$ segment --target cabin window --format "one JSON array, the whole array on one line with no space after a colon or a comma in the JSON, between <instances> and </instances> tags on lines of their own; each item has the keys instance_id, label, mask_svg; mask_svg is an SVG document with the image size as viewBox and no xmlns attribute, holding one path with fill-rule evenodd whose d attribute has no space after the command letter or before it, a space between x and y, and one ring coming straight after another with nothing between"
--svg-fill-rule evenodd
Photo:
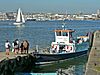
<instances>
[{"instance_id":1,"label":"cabin window","mask_svg":"<svg viewBox=\"0 0 100 75\"><path fill-rule=\"evenodd\" d=\"M57 32L57 36L61 36L61 32Z\"/></svg>"},{"instance_id":2,"label":"cabin window","mask_svg":"<svg viewBox=\"0 0 100 75\"><path fill-rule=\"evenodd\" d=\"M68 33L64 32L63 31L63 36L68 36Z\"/></svg>"}]
</instances>

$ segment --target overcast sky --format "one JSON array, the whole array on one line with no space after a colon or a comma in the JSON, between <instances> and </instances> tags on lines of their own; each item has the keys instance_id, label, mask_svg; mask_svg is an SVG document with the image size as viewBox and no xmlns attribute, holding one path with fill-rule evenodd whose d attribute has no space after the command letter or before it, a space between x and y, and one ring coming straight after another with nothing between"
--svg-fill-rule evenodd
<instances>
[{"instance_id":1,"label":"overcast sky","mask_svg":"<svg viewBox=\"0 0 100 75\"><path fill-rule=\"evenodd\" d=\"M98 10L96 9L100 9L100 0L0 0L0 11L4 12L15 11L19 8L23 9L22 10L22 11L27 12L38 12L53 13L66 13L67 10L67 13L77 13L81 11L81 12L88 13L94 13Z\"/></svg>"}]
</instances>

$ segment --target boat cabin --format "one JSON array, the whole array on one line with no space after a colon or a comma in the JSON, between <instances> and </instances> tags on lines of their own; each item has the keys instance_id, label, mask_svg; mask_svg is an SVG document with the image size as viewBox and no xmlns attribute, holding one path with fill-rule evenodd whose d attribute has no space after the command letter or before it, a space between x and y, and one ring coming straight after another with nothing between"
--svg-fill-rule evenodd
<instances>
[{"instance_id":1,"label":"boat cabin","mask_svg":"<svg viewBox=\"0 0 100 75\"><path fill-rule=\"evenodd\" d=\"M55 33L55 42L60 42L67 43L67 44L72 42L72 38L73 40L72 36L72 32L75 32L72 30L56 30L54 31Z\"/></svg>"},{"instance_id":2,"label":"boat cabin","mask_svg":"<svg viewBox=\"0 0 100 75\"><path fill-rule=\"evenodd\" d=\"M53 52L54 53L65 53L68 52L66 53L70 52L68 53L73 52L75 52L75 41L73 40L72 33L75 31L71 30L66 30L62 29L64 30L54 30L55 34L55 42L52 42L51 47L52 45L51 49Z\"/></svg>"}]
</instances>

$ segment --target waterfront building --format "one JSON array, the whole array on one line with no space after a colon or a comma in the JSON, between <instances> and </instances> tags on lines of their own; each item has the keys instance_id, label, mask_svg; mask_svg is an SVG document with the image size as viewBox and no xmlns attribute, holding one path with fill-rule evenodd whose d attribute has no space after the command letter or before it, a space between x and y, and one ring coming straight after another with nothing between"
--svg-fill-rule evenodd
<instances>
[{"instance_id":1,"label":"waterfront building","mask_svg":"<svg viewBox=\"0 0 100 75\"><path fill-rule=\"evenodd\" d=\"M26 12L28 13L23 12L25 13L23 14L25 18L25 20L37 21L41 21L54 20L96 20L100 19L100 10L97 10L97 13L88 14L84 14L81 12L77 14L70 14L64 13L66 14L56 13L32 13ZM16 18L17 13L15 12L8 12L6 13L0 12L0 20L15 20Z\"/></svg>"},{"instance_id":2,"label":"waterfront building","mask_svg":"<svg viewBox=\"0 0 100 75\"><path fill-rule=\"evenodd\" d=\"M100 9L98 9L97 12L97 18L100 18Z\"/></svg>"},{"instance_id":3,"label":"waterfront building","mask_svg":"<svg viewBox=\"0 0 100 75\"><path fill-rule=\"evenodd\" d=\"M97 15L100 15L100 9L97 10Z\"/></svg>"},{"instance_id":4,"label":"waterfront building","mask_svg":"<svg viewBox=\"0 0 100 75\"><path fill-rule=\"evenodd\" d=\"M16 14L12 12L7 12L9 13L6 13L8 21L9 20L15 20L15 16Z\"/></svg>"},{"instance_id":5,"label":"waterfront building","mask_svg":"<svg viewBox=\"0 0 100 75\"><path fill-rule=\"evenodd\" d=\"M0 12L0 20L7 20L7 16L6 13Z\"/></svg>"}]
</instances>

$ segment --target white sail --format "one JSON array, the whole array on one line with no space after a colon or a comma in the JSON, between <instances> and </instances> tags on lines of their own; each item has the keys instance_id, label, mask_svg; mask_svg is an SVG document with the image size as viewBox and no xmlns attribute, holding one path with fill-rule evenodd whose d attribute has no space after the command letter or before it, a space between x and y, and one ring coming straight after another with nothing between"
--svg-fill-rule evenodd
<instances>
[{"instance_id":1,"label":"white sail","mask_svg":"<svg viewBox=\"0 0 100 75\"><path fill-rule=\"evenodd\" d=\"M20 16L21 18L20 11L20 7L18 10L16 22L21 22Z\"/></svg>"},{"instance_id":2,"label":"white sail","mask_svg":"<svg viewBox=\"0 0 100 75\"><path fill-rule=\"evenodd\" d=\"M21 12L22 22L25 23L25 21L24 17L22 13L22 10Z\"/></svg>"},{"instance_id":3,"label":"white sail","mask_svg":"<svg viewBox=\"0 0 100 75\"><path fill-rule=\"evenodd\" d=\"M22 13L21 9L19 7L17 14L16 22L13 24L17 25L25 23L24 15Z\"/></svg>"}]
</instances>

